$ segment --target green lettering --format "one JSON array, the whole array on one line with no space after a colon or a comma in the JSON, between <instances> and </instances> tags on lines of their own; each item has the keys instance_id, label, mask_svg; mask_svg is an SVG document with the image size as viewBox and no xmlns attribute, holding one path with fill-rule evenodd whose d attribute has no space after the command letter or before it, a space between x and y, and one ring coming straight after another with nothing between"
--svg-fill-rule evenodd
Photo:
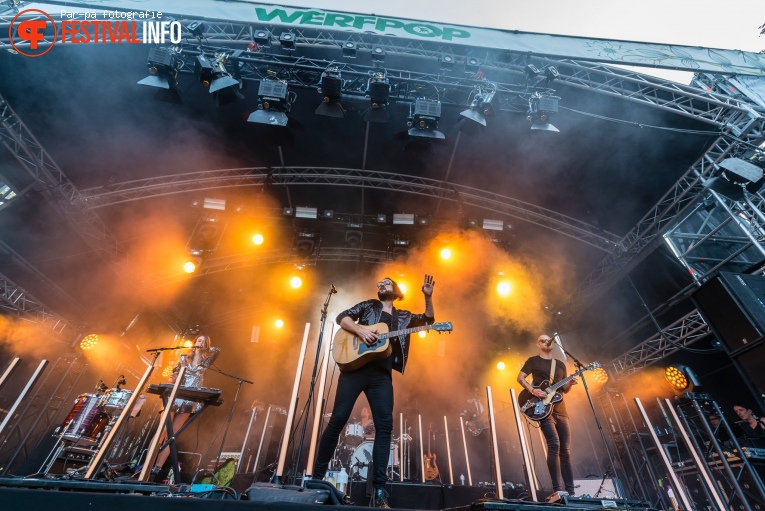
<instances>
[{"instance_id":1,"label":"green lettering","mask_svg":"<svg viewBox=\"0 0 765 511\"><path fill-rule=\"evenodd\" d=\"M356 16L353 24L354 28L359 29L363 29L364 24L370 24L374 25L377 17L363 16Z\"/></svg>"},{"instance_id":2,"label":"green lettering","mask_svg":"<svg viewBox=\"0 0 765 511\"><path fill-rule=\"evenodd\" d=\"M291 24L296 22L298 18L303 15L303 11L294 11L291 15L287 15L286 11L282 9L275 9L269 12L262 8L256 8L256 14L259 21L268 22L272 21L277 16L281 22Z\"/></svg>"},{"instance_id":3,"label":"green lettering","mask_svg":"<svg viewBox=\"0 0 765 511\"><path fill-rule=\"evenodd\" d=\"M352 16L340 14L331 13L327 13L324 23L325 26L330 26L334 25L345 28L350 28L349 24L350 25L353 21L354 17Z\"/></svg>"},{"instance_id":4,"label":"green lettering","mask_svg":"<svg viewBox=\"0 0 765 511\"><path fill-rule=\"evenodd\" d=\"M453 38L470 38L470 33L466 31L454 28L447 27L443 29L443 34L442 39L449 41L453 40Z\"/></svg>"},{"instance_id":5,"label":"green lettering","mask_svg":"<svg viewBox=\"0 0 765 511\"><path fill-rule=\"evenodd\" d=\"M306 11L303 15L300 23L308 25L323 25L323 13L318 12L314 11Z\"/></svg>"},{"instance_id":6,"label":"green lettering","mask_svg":"<svg viewBox=\"0 0 765 511\"><path fill-rule=\"evenodd\" d=\"M442 32L439 28L432 25L426 24L408 24L403 28L409 33L423 37L436 37L440 36Z\"/></svg>"},{"instance_id":7,"label":"green lettering","mask_svg":"<svg viewBox=\"0 0 765 511\"><path fill-rule=\"evenodd\" d=\"M394 28L396 29L405 27L403 23L397 20L391 19L378 18L377 24L374 29L380 32L385 32L386 28Z\"/></svg>"}]
</instances>

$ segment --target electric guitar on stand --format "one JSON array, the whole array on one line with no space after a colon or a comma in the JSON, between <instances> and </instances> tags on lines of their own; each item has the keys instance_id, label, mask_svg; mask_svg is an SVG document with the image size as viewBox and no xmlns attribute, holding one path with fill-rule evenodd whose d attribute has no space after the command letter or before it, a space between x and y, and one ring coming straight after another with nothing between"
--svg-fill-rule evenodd
<instances>
[{"instance_id":1,"label":"electric guitar on stand","mask_svg":"<svg viewBox=\"0 0 765 511\"><path fill-rule=\"evenodd\" d=\"M535 421L539 421L544 419L551 414L553 405L558 403L564 398L556 391L586 371L595 369L601 367L601 363L595 362L580 369L574 373L560 381L552 385L546 380L539 385L532 388L536 389L540 389L548 393L545 398L537 398L532 393L525 389L520 392L518 398L518 402L521 411L530 419Z\"/></svg>"},{"instance_id":2,"label":"electric guitar on stand","mask_svg":"<svg viewBox=\"0 0 765 511\"><path fill-rule=\"evenodd\" d=\"M358 369L370 361L388 357L392 351L389 338L421 331L432 330L439 332L451 332L453 327L451 322L442 322L401 330L389 332L386 323L380 323L368 326L358 325L365 329L372 330L378 332L378 341L373 345L369 346L353 333L341 328L335 334L333 342L333 358L338 365L341 371L352 371Z\"/></svg>"},{"instance_id":3,"label":"electric guitar on stand","mask_svg":"<svg viewBox=\"0 0 765 511\"><path fill-rule=\"evenodd\" d=\"M439 471L436 462L436 454L431 452L431 446L430 441L432 434L432 423L430 423L428 433L428 453L423 455L423 466L424 478L427 482L436 479L439 475Z\"/></svg>"}]
</instances>

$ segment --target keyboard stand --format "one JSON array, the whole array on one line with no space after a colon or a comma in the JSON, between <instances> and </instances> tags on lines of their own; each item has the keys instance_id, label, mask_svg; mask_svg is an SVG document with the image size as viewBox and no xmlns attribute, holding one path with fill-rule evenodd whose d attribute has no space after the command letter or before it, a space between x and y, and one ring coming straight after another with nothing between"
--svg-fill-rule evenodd
<instances>
[{"instance_id":1,"label":"keyboard stand","mask_svg":"<svg viewBox=\"0 0 765 511\"><path fill-rule=\"evenodd\" d=\"M181 483L180 474L180 468L177 448L175 440L192 423L201 416L202 412L209 406L209 403L203 401L202 408L197 412L192 414L177 432L174 432L172 422L169 413L165 423L165 427L167 434L167 439L158 447L157 452L159 453L167 446L170 450L171 469L173 473L173 480L175 484ZM162 397L165 408L169 406L168 402L168 396L166 393Z\"/></svg>"}]
</instances>

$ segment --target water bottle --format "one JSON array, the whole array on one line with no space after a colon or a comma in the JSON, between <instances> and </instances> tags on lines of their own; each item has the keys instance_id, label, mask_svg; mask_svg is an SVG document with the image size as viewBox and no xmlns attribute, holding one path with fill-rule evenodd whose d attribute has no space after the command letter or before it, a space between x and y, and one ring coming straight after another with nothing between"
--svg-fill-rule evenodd
<instances>
[{"instance_id":1,"label":"water bottle","mask_svg":"<svg viewBox=\"0 0 765 511\"><path fill-rule=\"evenodd\" d=\"M460 474L460 479L461 485L465 485L465 478L464 474Z\"/></svg>"},{"instance_id":2,"label":"water bottle","mask_svg":"<svg viewBox=\"0 0 765 511\"><path fill-rule=\"evenodd\" d=\"M345 492L346 487L348 480L348 474L343 466L340 471L337 475L336 482L337 480L337 489L341 492Z\"/></svg>"},{"instance_id":3,"label":"water bottle","mask_svg":"<svg viewBox=\"0 0 765 511\"><path fill-rule=\"evenodd\" d=\"M325 480L334 486L336 486L335 473L335 472L330 470L326 472Z\"/></svg>"}]
</instances>

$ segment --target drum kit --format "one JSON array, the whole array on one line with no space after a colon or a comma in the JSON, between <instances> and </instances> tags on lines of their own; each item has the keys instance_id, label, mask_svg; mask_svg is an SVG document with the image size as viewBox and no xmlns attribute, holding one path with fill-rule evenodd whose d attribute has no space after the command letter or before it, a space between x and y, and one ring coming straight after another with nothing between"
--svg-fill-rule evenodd
<instances>
[{"instance_id":1,"label":"drum kit","mask_svg":"<svg viewBox=\"0 0 765 511\"><path fill-rule=\"evenodd\" d=\"M348 423L340 438L329 468L334 471L346 466L350 479L355 480L367 480L372 459L374 439L374 426L364 428L361 423ZM394 479L398 479L402 465L406 465L408 447L409 435L405 434L405 451L403 459L400 455L399 438L392 438L387 468L388 476Z\"/></svg>"},{"instance_id":2,"label":"drum kit","mask_svg":"<svg viewBox=\"0 0 765 511\"><path fill-rule=\"evenodd\" d=\"M58 438L56 445L46 461L41 472L47 474L56 460L63 457L71 448L82 448L95 452L124 409L134 391L119 388L125 381L124 376L120 376L114 387L110 389L100 380L93 393L82 393L75 399L73 407L61 425L54 430L54 437ZM139 401L130 415L135 417L143 401Z\"/></svg>"}]
</instances>

